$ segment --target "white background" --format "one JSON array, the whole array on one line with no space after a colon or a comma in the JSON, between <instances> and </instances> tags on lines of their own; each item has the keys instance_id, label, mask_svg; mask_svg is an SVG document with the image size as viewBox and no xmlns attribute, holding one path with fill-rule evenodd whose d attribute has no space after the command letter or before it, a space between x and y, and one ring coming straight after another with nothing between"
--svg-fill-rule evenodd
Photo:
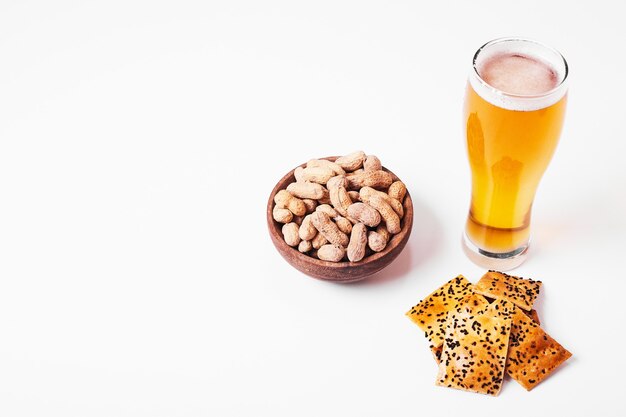
<instances>
[{"instance_id":1,"label":"white background","mask_svg":"<svg viewBox=\"0 0 626 417\"><path fill-rule=\"evenodd\" d=\"M623 356L625 308L626 149L624 121L626 27L621 2L518 1L424 2L398 1L258 1L1 1L0 6L0 416L299 416L538 415L599 416L626 415L623 394L626 361ZM529 394L510 379L498 398L435 387L436 366L421 332L403 316L407 309L445 281L461 273L474 282L485 272L465 259L459 245L469 200L469 173L461 132L461 108L465 82L474 50L489 39L513 34L539 39L559 49L570 63L570 100L562 139L538 192L533 214L533 244L528 261L513 272L545 282L538 308L545 330L575 354L567 364ZM286 264L272 245L265 224L265 202L276 181L291 168L311 158L347 153L359 149L375 154L407 183L416 207L414 231L406 248L393 265L361 284L337 285L308 278Z\"/></svg>"}]
</instances>

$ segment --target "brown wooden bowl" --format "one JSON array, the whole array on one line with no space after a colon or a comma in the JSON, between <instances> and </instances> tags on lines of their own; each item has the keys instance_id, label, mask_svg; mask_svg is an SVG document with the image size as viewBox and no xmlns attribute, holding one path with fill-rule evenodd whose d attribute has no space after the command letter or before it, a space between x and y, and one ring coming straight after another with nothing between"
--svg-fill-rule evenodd
<instances>
[{"instance_id":1,"label":"brown wooden bowl","mask_svg":"<svg viewBox=\"0 0 626 417\"><path fill-rule=\"evenodd\" d=\"M295 181L294 170L287 173L274 187L269 197L267 205L267 224L272 242L281 255L287 262L300 271L314 278L338 282L352 282L361 280L381 270L391 263L403 250L410 236L413 223L413 205L408 189L403 204L405 213L401 223L401 232L392 236L386 247L383 251L369 255L359 262L351 262L347 261L334 263L317 259L302 253L285 243L282 233L282 224L273 220L274 197L278 191L286 189L289 184ZM391 174L395 180L399 179L394 173L383 167L383 169ZM322 158L334 161L337 157ZM303 168L307 164L302 164Z\"/></svg>"}]
</instances>

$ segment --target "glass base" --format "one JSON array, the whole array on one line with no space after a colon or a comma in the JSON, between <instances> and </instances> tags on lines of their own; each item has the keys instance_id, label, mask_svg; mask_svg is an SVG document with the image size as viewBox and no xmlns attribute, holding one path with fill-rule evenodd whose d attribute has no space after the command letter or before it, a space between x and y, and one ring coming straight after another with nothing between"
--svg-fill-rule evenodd
<instances>
[{"instance_id":1,"label":"glass base","mask_svg":"<svg viewBox=\"0 0 626 417\"><path fill-rule=\"evenodd\" d=\"M471 261L480 266L490 270L507 271L516 268L526 260L529 243L513 251L504 253L494 253L483 250L473 244L465 233L463 233L462 240L462 246L465 253Z\"/></svg>"}]
</instances>

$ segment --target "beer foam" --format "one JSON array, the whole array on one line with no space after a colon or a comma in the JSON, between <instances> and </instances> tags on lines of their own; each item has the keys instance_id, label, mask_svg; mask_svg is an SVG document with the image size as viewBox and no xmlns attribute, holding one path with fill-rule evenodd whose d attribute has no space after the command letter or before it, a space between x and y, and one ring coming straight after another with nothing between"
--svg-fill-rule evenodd
<instances>
[{"instance_id":1,"label":"beer foam","mask_svg":"<svg viewBox=\"0 0 626 417\"><path fill-rule=\"evenodd\" d=\"M533 58L517 54L501 54L488 58L478 69L479 74L484 81L493 87L508 94L521 95L536 95L546 93L555 88L558 83L557 77L555 71L548 65Z\"/></svg>"},{"instance_id":2,"label":"beer foam","mask_svg":"<svg viewBox=\"0 0 626 417\"><path fill-rule=\"evenodd\" d=\"M559 101L566 93L567 64L561 55L554 50L537 43L523 40L508 39L491 42L485 45L477 52L474 58L474 69L470 76L470 82L473 89L485 100L496 106L511 110L522 111L532 111L548 107Z\"/></svg>"}]
</instances>

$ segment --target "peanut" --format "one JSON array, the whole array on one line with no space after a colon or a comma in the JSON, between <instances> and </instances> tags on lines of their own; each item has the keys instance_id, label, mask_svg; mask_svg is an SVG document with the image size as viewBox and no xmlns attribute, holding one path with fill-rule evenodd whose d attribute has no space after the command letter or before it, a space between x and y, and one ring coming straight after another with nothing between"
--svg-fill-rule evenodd
<instances>
[{"instance_id":1,"label":"peanut","mask_svg":"<svg viewBox=\"0 0 626 417\"><path fill-rule=\"evenodd\" d=\"M313 159L309 161L308 160L307 167L325 167L329 168L337 175L341 175L345 174L345 171L337 164L328 160L322 159Z\"/></svg>"},{"instance_id":2,"label":"peanut","mask_svg":"<svg viewBox=\"0 0 626 417\"><path fill-rule=\"evenodd\" d=\"M406 194L407 190L405 184L401 181L397 181L393 182L390 186L388 190L388 195L393 198L402 203Z\"/></svg>"},{"instance_id":3,"label":"peanut","mask_svg":"<svg viewBox=\"0 0 626 417\"><path fill-rule=\"evenodd\" d=\"M345 197L342 192L340 199L339 192L339 188L347 186L347 181L344 175L338 175L328 180L327 187L329 191L329 198L331 203L335 208L335 209L339 210L341 214L345 216L346 212L343 209L342 201L345 201ZM330 217L336 217L335 215Z\"/></svg>"},{"instance_id":4,"label":"peanut","mask_svg":"<svg viewBox=\"0 0 626 417\"><path fill-rule=\"evenodd\" d=\"M373 227L377 226L381 221L381 214L371 206L364 203L359 202L353 204L348 207L348 216L353 219L366 225L366 226Z\"/></svg>"},{"instance_id":5,"label":"peanut","mask_svg":"<svg viewBox=\"0 0 626 417\"><path fill-rule=\"evenodd\" d=\"M382 198L377 195L375 195L370 198L369 204L379 212L381 217L384 219L387 229L390 234L398 234L401 230L400 219L389 204Z\"/></svg>"},{"instance_id":6,"label":"peanut","mask_svg":"<svg viewBox=\"0 0 626 417\"><path fill-rule=\"evenodd\" d=\"M312 248L312 244L310 240L303 240L299 243L298 248L298 249L301 253L305 253L311 250Z\"/></svg>"},{"instance_id":7,"label":"peanut","mask_svg":"<svg viewBox=\"0 0 626 417\"><path fill-rule=\"evenodd\" d=\"M348 181L348 188L352 190L357 190L365 186L367 186L378 189L386 189L393 183L393 177L388 172L381 170L376 171L367 171L357 174L349 175L346 177Z\"/></svg>"},{"instance_id":8,"label":"peanut","mask_svg":"<svg viewBox=\"0 0 626 417\"><path fill-rule=\"evenodd\" d=\"M311 214L305 216L299 228L299 235L302 240L312 240L317 233L317 229L312 225L311 220Z\"/></svg>"},{"instance_id":9,"label":"peanut","mask_svg":"<svg viewBox=\"0 0 626 417\"><path fill-rule=\"evenodd\" d=\"M321 233L317 233L316 229L316 234L312 240L312 245L314 249L318 249L322 246L328 243L328 240Z\"/></svg>"},{"instance_id":10,"label":"peanut","mask_svg":"<svg viewBox=\"0 0 626 417\"><path fill-rule=\"evenodd\" d=\"M276 205L280 208L285 208L292 212L295 216L303 216L306 212L306 207L302 200L293 196L292 194L285 190L280 190L275 196L274 200Z\"/></svg>"},{"instance_id":11,"label":"peanut","mask_svg":"<svg viewBox=\"0 0 626 417\"><path fill-rule=\"evenodd\" d=\"M352 202L357 202L362 200L358 191L348 191L348 194Z\"/></svg>"},{"instance_id":12,"label":"peanut","mask_svg":"<svg viewBox=\"0 0 626 417\"><path fill-rule=\"evenodd\" d=\"M377 233L381 235L385 240L385 242L389 242L391 236L386 227L384 223L382 223L378 225L375 231Z\"/></svg>"},{"instance_id":13,"label":"peanut","mask_svg":"<svg viewBox=\"0 0 626 417\"><path fill-rule=\"evenodd\" d=\"M327 244L319 248L317 252L317 255L319 259L332 262L338 262L342 260L345 255L345 250L342 246Z\"/></svg>"},{"instance_id":14,"label":"peanut","mask_svg":"<svg viewBox=\"0 0 626 417\"><path fill-rule=\"evenodd\" d=\"M373 155L368 155L363 165L364 171L377 171L382 170L382 166L381 162L377 156Z\"/></svg>"},{"instance_id":15,"label":"peanut","mask_svg":"<svg viewBox=\"0 0 626 417\"><path fill-rule=\"evenodd\" d=\"M297 182L302 182L302 173L304 169L302 166L298 166L298 167L294 169L294 176Z\"/></svg>"},{"instance_id":16,"label":"peanut","mask_svg":"<svg viewBox=\"0 0 626 417\"><path fill-rule=\"evenodd\" d=\"M350 154L337 158L335 162L338 165L346 171L353 171L361 167L366 157L365 153L362 151L357 151Z\"/></svg>"},{"instance_id":17,"label":"peanut","mask_svg":"<svg viewBox=\"0 0 626 417\"><path fill-rule=\"evenodd\" d=\"M347 250L347 254L348 258L351 262L357 262L363 259L365 252L367 244L367 230L366 226L362 223L357 223L352 229L352 233L350 239Z\"/></svg>"},{"instance_id":18,"label":"peanut","mask_svg":"<svg viewBox=\"0 0 626 417\"><path fill-rule=\"evenodd\" d=\"M372 195L377 195L384 199L393 209L400 218L402 218L404 214L404 210L402 205L399 201L394 198L390 197L387 193L380 191L376 190L371 187L362 187L359 193L361 197L361 201L368 203Z\"/></svg>"},{"instance_id":19,"label":"peanut","mask_svg":"<svg viewBox=\"0 0 626 417\"><path fill-rule=\"evenodd\" d=\"M287 191L291 193L294 196L301 199L312 199L316 200L322 198L324 195L324 187L318 183L310 182L295 182L287 185Z\"/></svg>"},{"instance_id":20,"label":"peanut","mask_svg":"<svg viewBox=\"0 0 626 417\"><path fill-rule=\"evenodd\" d=\"M385 226L383 222L377 226L375 231L368 232L368 245L373 251L378 252L382 251L386 246L389 240L390 235Z\"/></svg>"},{"instance_id":21,"label":"peanut","mask_svg":"<svg viewBox=\"0 0 626 417\"><path fill-rule=\"evenodd\" d=\"M383 236L375 231L368 231L368 246L375 252L379 252L383 250L386 246L387 242Z\"/></svg>"},{"instance_id":22,"label":"peanut","mask_svg":"<svg viewBox=\"0 0 626 417\"><path fill-rule=\"evenodd\" d=\"M347 209L352 203L352 202L345 187L340 186L338 187L334 187L330 189L330 199L333 206L342 216L347 216Z\"/></svg>"},{"instance_id":23,"label":"peanut","mask_svg":"<svg viewBox=\"0 0 626 417\"><path fill-rule=\"evenodd\" d=\"M324 194L322 198L318 199L318 203L321 204L329 204L330 202L329 192L325 187L324 189Z\"/></svg>"},{"instance_id":24,"label":"peanut","mask_svg":"<svg viewBox=\"0 0 626 417\"><path fill-rule=\"evenodd\" d=\"M334 208L327 204L320 204L316 209L316 211L320 211L326 213L329 217L334 218L335 218L340 215L339 214Z\"/></svg>"},{"instance_id":25,"label":"peanut","mask_svg":"<svg viewBox=\"0 0 626 417\"><path fill-rule=\"evenodd\" d=\"M352 224L349 219L347 219L339 214L338 211L333 208L327 204L322 204L317 207L315 211L325 212L330 218L334 220L340 230L345 233L350 234L352 228Z\"/></svg>"},{"instance_id":26,"label":"peanut","mask_svg":"<svg viewBox=\"0 0 626 417\"><path fill-rule=\"evenodd\" d=\"M330 243L344 247L348 245L349 239L347 235L341 231L326 213L319 211L317 211L311 214L311 222L315 227Z\"/></svg>"},{"instance_id":27,"label":"peanut","mask_svg":"<svg viewBox=\"0 0 626 417\"><path fill-rule=\"evenodd\" d=\"M337 225L340 230L348 235L352 232L353 228L352 223L346 218L342 216L338 216L334 218L333 219Z\"/></svg>"},{"instance_id":28,"label":"peanut","mask_svg":"<svg viewBox=\"0 0 626 417\"><path fill-rule=\"evenodd\" d=\"M293 216L292 222L296 223L299 227L301 225L304 218L304 216Z\"/></svg>"},{"instance_id":29,"label":"peanut","mask_svg":"<svg viewBox=\"0 0 626 417\"><path fill-rule=\"evenodd\" d=\"M285 242L290 246L294 247L299 245L300 241L298 224L292 222L287 224L283 225L282 229L282 233L284 237Z\"/></svg>"},{"instance_id":30,"label":"peanut","mask_svg":"<svg viewBox=\"0 0 626 417\"><path fill-rule=\"evenodd\" d=\"M345 175L338 175L333 177L327 182L326 187L330 190L331 188L338 187L340 186L347 187L348 184Z\"/></svg>"},{"instance_id":31,"label":"peanut","mask_svg":"<svg viewBox=\"0 0 626 417\"><path fill-rule=\"evenodd\" d=\"M279 206L275 205L272 213L273 215L274 220L280 223L288 223L292 221L293 217L293 213L287 209L278 207Z\"/></svg>"},{"instance_id":32,"label":"peanut","mask_svg":"<svg viewBox=\"0 0 626 417\"><path fill-rule=\"evenodd\" d=\"M308 215L309 214L313 212L317 206L318 204L316 200L310 199L302 199L306 207L306 211Z\"/></svg>"},{"instance_id":33,"label":"peanut","mask_svg":"<svg viewBox=\"0 0 626 417\"><path fill-rule=\"evenodd\" d=\"M308 167L303 169L301 176L302 181L309 181L315 183L322 184L326 184L329 179L336 175L336 174L331 168L322 166L318 166L314 167Z\"/></svg>"}]
</instances>

